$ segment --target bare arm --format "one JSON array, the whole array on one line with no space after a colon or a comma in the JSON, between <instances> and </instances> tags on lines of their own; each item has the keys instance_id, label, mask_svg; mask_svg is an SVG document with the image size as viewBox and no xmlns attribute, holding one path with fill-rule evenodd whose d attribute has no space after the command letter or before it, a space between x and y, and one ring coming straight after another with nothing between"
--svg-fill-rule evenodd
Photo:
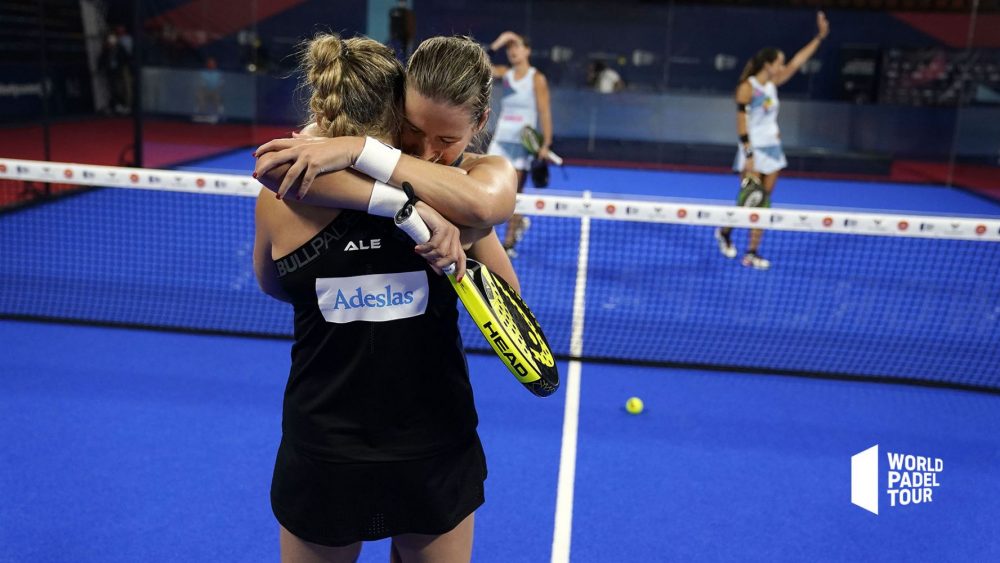
<instances>
[{"instance_id":1,"label":"bare arm","mask_svg":"<svg viewBox=\"0 0 1000 563\"><path fill-rule=\"evenodd\" d=\"M538 110L539 123L543 137L543 141L538 153L538 158L543 161L547 155L553 139L553 131L550 98L550 94L545 76L541 72L536 72L534 78L537 112Z\"/></svg>"},{"instance_id":2,"label":"bare arm","mask_svg":"<svg viewBox=\"0 0 1000 563\"><path fill-rule=\"evenodd\" d=\"M490 48L491 51L496 51L506 46L509 42L520 39L520 36L512 31L504 31L491 43Z\"/></svg>"},{"instance_id":3,"label":"bare arm","mask_svg":"<svg viewBox=\"0 0 1000 563\"><path fill-rule=\"evenodd\" d=\"M277 280L277 273L272 256L272 242L270 234L283 227L279 213L286 204L276 198L267 190L262 190L258 196L255 214L254 270L260 286L264 292L279 300L291 301L290 297L284 292ZM462 232L424 202L418 202L415 209L430 230L431 239L414 247L415 252L424 258L440 276L443 267L453 263L457 264L456 274L460 280L465 273L465 256L462 244ZM361 199L346 199L334 191L321 207L367 211L368 195ZM372 181L353 172L345 172L363 179L361 184L368 186L364 189L370 196ZM476 234L473 230L468 236L471 242ZM484 231L478 233L479 238L485 235Z\"/></svg>"},{"instance_id":4,"label":"bare arm","mask_svg":"<svg viewBox=\"0 0 1000 563\"><path fill-rule=\"evenodd\" d=\"M745 81L738 86L736 93L737 115L737 133L740 140L741 147L744 152L752 154L746 160L744 171L751 172L754 170L752 152L752 147L748 139L748 119L746 110L746 106L750 104L752 96L752 87L748 81Z\"/></svg>"},{"instance_id":5,"label":"bare arm","mask_svg":"<svg viewBox=\"0 0 1000 563\"><path fill-rule=\"evenodd\" d=\"M490 44L489 51L494 52L505 47L510 42L518 39L521 37L512 31L504 31ZM506 65L493 65L493 74L494 78L501 78L510 68Z\"/></svg>"},{"instance_id":6,"label":"bare arm","mask_svg":"<svg viewBox=\"0 0 1000 563\"><path fill-rule=\"evenodd\" d=\"M817 34L813 39L797 52L789 62L780 76L774 77L774 83L780 86L792 78L795 74L814 54L823 40L829 32L829 26L824 13L821 11L817 13Z\"/></svg>"},{"instance_id":7,"label":"bare arm","mask_svg":"<svg viewBox=\"0 0 1000 563\"><path fill-rule=\"evenodd\" d=\"M253 256L253 267L259 286L264 293L276 299L287 302L291 302L291 298L284 291L278 281L277 270L272 257L272 247L269 226L270 213L268 209L271 205L278 203L267 190L262 190L258 197L255 209L255 236Z\"/></svg>"},{"instance_id":8,"label":"bare arm","mask_svg":"<svg viewBox=\"0 0 1000 563\"><path fill-rule=\"evenodd\" d=\"M488 227L505 222L514 211L517 180L513 166L505 159L498 156L476 158L464 170L430 162L402 154L389 180L389 184L398 187L408 181L413 185L417 196L454 223L465 226ZM362 198L366 205L371 192L371 179L367 180L367 195L356 185L350 194L338 194L342 177L323 172L347 169L355 162L366 141L363 137L339 137L335 138L312 138L278 139L259 147L256 174L267 185L273 185L275 169L284 164L292 165L283 169L278 192L283 195L295 182L302 181L297 193L306 204L356 209ZM320 195L320 199L313 199L314 192ZM347 198L346 203L336 198Z\"/></svg>"},{"instance_id":9,"label":"bare arm","mask_svg":"<svg viewBox=\"0 0 1000 563\"><path fill-rule=\"evenodd\" d=\"M301 199L303 203L323 207L367 211L373 185L371 178L352 170L347 169L322 175L316 179L322 181L318 184L314 183L318 189L311 190ZM278 164L257 177L261 184L281 199L283 193L299 199L301 178L288 178L289 164ZM281 192L280 187L287 177L289 182L285 192Z\"/></svg>"},{"instance_id":10,"label":"bare arm","mask_svg":"<svg viewBox=\"0 0 1000 563\"><path fill-rule=\"evenodd\" d=\"M503 157L495 156L475 157L462 175L453 167L433 163L403 154L388 183L398 187L407 181L413 185L416 195L451 221L464 226L486 228L507 221L513 212L516 202L517 175L511 163Z\"/></svg>"}]
</instances>

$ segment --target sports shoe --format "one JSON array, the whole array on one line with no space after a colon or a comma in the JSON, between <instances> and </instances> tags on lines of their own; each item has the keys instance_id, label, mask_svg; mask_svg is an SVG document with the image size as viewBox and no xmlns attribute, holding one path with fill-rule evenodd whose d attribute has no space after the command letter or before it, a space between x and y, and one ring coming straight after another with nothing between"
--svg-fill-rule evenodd
<instances>
[{"instance_id":1,"label":"sports shoe","mask_svg":"<svg viewBox=\"0 0 1000 563\"><path fill-rule=\"evenodd\" d=\"M766 259L760 256L755 252L749 252L742 258L742 265L746 267L751 267L758 270L767 270L770 266L770 262Z\"/></svg>"},{"instance_id":2,"label":"sports shoe","mask_svg":"<svg viewBox=\"0 0 1000 563\"><path fill-rule=\"evenodd\" d=\"M714 232L714 236L718 243L720 252L727 258L731 259L736 257L737 253L737 249L731 241L729 237L723 235L721 229L717 228Z\"/></svg>"},{"instance_id":3,"label":"sports shoe","mask_svg":"<svg viewBox=\"0 0 1000 563\"><path fill-rule=\"evenodd\" d=\"M514 238L516 242L520 242L523 239L524 235L530 226L531 224L530 217L522 216L517 227L515 228L514 233Z\"/></svg>"}]
</instances>

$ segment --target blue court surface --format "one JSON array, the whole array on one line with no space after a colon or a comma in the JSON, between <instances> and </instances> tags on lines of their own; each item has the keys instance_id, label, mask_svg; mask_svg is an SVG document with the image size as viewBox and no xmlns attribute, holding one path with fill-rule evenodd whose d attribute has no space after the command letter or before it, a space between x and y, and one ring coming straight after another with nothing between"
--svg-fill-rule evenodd
<instances>
[{"instance_id":1,"label":"blue court surface","mask_svg":"<svg viewBox=\"0 0 1000 563\"><path fill-rule=\"evenodd\" d=\"M476 514L474 562L756 561L1000 561L1000 394L886 383L599 363L559 364L564 388L546 400L529 395L492 356L471 354L469 360L489 469L485 504ZM0 562L277 561L277 531L268 496L290 348L288 340L4 320L0 324ZM1000 378L998 310L996 252L986 243L891 245L848 243L835 254L809 237L773 232L766 241L784 265L761 276L719 258L707 229L670 231L653 269L673 268L669 292L637 299L631 290L647 287L649 264L617 264L615 249L644 234L593 228L591 263L584 350L623 349L640 359L659 350L698 355L729 366L749 357L763 366L769 357L807 372L822 364L847 374L876 361L894 376L994 385ZM0 247L1 310L27 315L87 319L188 328L186 319L197 318L201 329L269 333L291 326L286 307L260 296L250 269L252 199L96 190L0 217L0 239L27 243ZM966 216L1000 217L1000 204L946 187L782 178L774 205L873 209ZM572 250L578 241L554 219L531 226L515 264L556 349L569 347L571 291L543 288L573 284L577 258L572 251L535 252L557 240ZM731 202L735 192L735 176L567 167L567 180L553 167L551 189ZM906 488L908 494L930 495L930 502L892 505L902 474L930 473L934 486ZM187 167L241 174L252 167L248 149ZM621 315L652 325L656 314L673 320L669 339L643 340L634 325L615 325ZM878 516L852 503L852 481L875 478ZM745 312L809 304L810 318L732 313L731 303L745 299ZM878 445L877 467L852 475L852 456ZM934 472L890 468L895 453L931 462ZM361 561L388 561L386 541L366 545ZM647 409L637 416L623 409L628 396L642 397ZM928 251L949 258L914 268ZM640 316L654 297L665 307ZM878 269L863 258L879 251Z\"/></svg>"},{"instance_id":2,"label":"blue court surface","mask_svg":"<svg viewBox=\"0 0 1000 563\"><path fill-rule=\"evenodd\" d=\"M1000 505L1000 395L887 384L587 364L582 367L570 551L572 561L768 560L773 561L990 561L1000 557L996 520ZM287 341L3 321L0 330L5 352L0 357L0 444L0 562L277 561L277 534L268 499L270 473L280 434L280 408L289 348ZM471 355L470 363L488 464L487 502L477 514L474 561L547 561L551 560L566 391L544 400L529 395L493 357ZM884 450L941 458L944 464L930 504L889 507L887 496L878 516L851 505L851 456L876 444ZM367 546L361 561L388 561L385 541ZM645 399L646 411L635 417L624 410L625 399L634 395Z\"/></svg>"}]
</instances>

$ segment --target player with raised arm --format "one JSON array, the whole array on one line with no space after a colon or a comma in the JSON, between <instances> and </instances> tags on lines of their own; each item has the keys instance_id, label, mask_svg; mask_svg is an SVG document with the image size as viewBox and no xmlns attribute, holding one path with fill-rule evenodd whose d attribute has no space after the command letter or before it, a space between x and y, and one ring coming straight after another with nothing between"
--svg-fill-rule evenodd
<instances>
[{"instance_id":1,"label":"player with raised arm","mask_svg":"<svg viewBox=\"0 0 1000 563\"><path fill-rule=\"evenodd\" d=\"M504 47L509 65L494 65L494 77L502 79L504 88L500 113L488 153L505 157L512 163L517 172L517 192L522 192L526 181L527 173L531 166L532 156L522 142L522 134L526 128L539 129L542 137L535 158L543 161L547 159L552 142L553 132L549 88L545 76L530 64L531 51L530 42L527 38L511 31L504 31L490 44L490 51L496 51ZM530 224L528 218L514 214L508 223L503 246L511 257L516 257L515 245Z\"/></svg>"},{"instance_id":2,"label":"player with raised arm","mask_svg":"<svg viewBox=\"0 0 1000 563\"><path fill-rule=\"evenodd\" d=\"M829 32L829 25L823 11L816 14L817 34L786 65L784 53L777 48L767 47L760 50L747 63L740 77L735 95L737 111L737 131L739 143L734 169L742 175L758 177L765 193L759 206L770 206L770 198L781 170L788 165L782 148L777 120L779 106L777 88L789 80L813 55ZM752 229L747 251L742 260L744 266L766 271L771 263L758 253L763 233L762 229ZM734 258L738 252L731 239L732 227L715 229L715 236L721 253L728 258ZM739 205L745 205L756 178L743 181Z\"/></svg>"}]
</instances>

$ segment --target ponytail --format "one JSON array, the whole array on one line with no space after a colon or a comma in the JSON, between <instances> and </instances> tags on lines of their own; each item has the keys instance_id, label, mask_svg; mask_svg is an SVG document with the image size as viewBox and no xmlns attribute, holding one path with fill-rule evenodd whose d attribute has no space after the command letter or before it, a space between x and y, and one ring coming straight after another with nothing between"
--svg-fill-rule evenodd
<instances>
[{"instance_id":1,"label":"ponytail","mask_svg":"<svg viewBox=\"0 0 1000 563\"><path fill-rule=\"evenodd\" d=\"M300 55L305 84L311 92L309 103L310 122L316 124L324 136L363 135L391 138L398 130L404 83L404 70L391 49L369 38L359 37L344 40L335 34L319 33L301 47Z\"/></svg>"}]
</instances>

